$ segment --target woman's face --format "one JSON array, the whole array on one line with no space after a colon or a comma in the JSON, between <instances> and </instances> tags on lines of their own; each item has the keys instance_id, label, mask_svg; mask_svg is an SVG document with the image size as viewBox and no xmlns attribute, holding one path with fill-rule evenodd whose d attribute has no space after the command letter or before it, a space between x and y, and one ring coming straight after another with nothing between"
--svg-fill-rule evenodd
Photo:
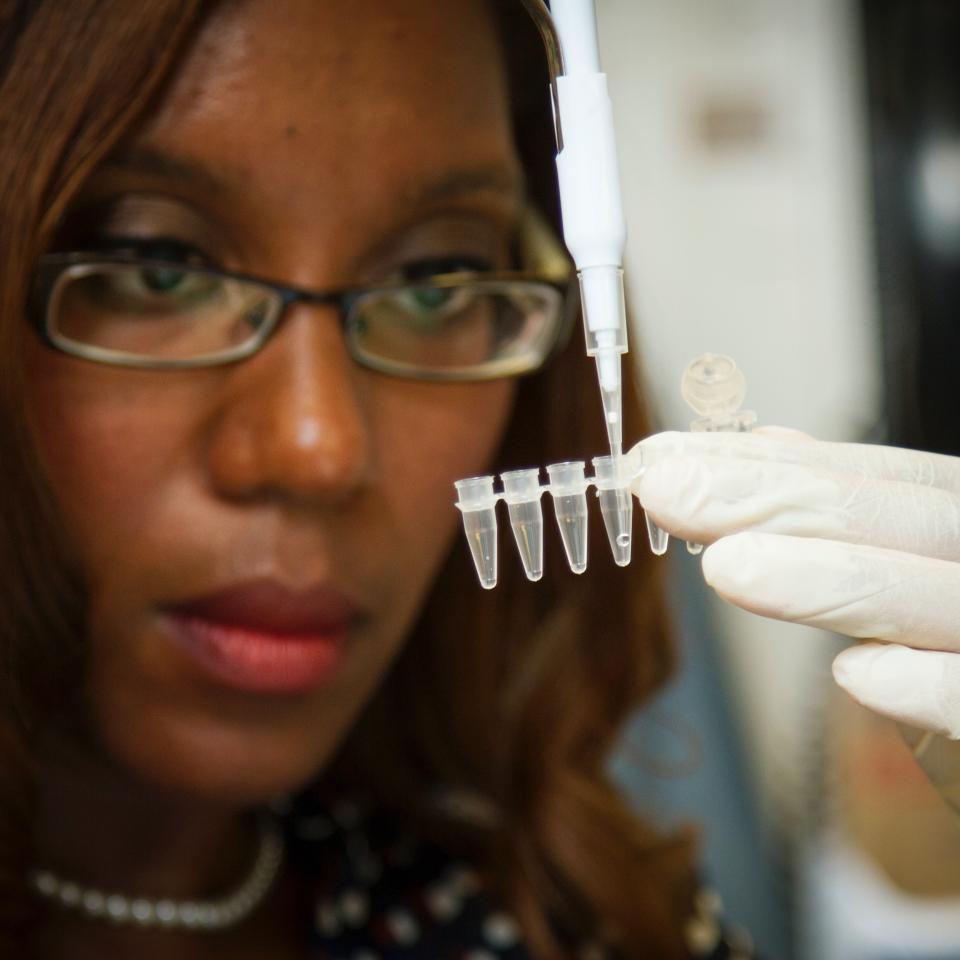
<instances>
[{"instance_id":1,"label":"woman's face","mask_svg":"<svg viewBox=\"0 0 960 960\"><path fill-rule=\"evenodd\" d=\"M140 777L163 787L223 800L250 802L292 789L316 772L341 740L400 647L446 552L457 521L451 482L484 469L501 435L514 391L508 382L456 385L409 382L361 369L348 357L336 308L298 304L262 352L236 365L192 371L125 370L73 359L32 342L28 348L30 398L41 451L90 588L90 651L86 690L100 748ZM483 0L357 0L349 4L294 0L247 0L224 5L207 21L164 97L135 137L95 174L71 219L72 245L122 238L165 238L198 250L218 266L319 289L398 278L410 264L458 256L502 266L519 203L519 170L510 135L504 78L492 22Z\"/></svg>"}]
</instances>

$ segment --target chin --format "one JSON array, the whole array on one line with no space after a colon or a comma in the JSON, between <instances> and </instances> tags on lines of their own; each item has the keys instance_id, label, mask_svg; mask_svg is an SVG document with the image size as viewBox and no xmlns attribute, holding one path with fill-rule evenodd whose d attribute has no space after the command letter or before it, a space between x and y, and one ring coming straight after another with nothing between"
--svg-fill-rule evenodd
<instances>
[{"instance_id":1,"label":"chin","mask_svg":"<svg viewBox=\"0 0 960 960\"><path fill-rule=\"evenodd\" d=\"M234 807L246 807L263 805L301 789L320 774L337 747L340 738L320 733L313 739L284 737L274 732L185 723L151 727L143 724L101 728L102 746L111 759L125 774L146 787L167 795Z\"/></svg>"}]
</instances>

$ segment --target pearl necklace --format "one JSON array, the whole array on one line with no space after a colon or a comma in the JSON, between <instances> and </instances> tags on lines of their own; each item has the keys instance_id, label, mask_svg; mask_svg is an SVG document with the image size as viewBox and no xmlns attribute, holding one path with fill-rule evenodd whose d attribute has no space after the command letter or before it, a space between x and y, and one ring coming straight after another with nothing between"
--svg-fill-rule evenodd
<instances>
[{"instance_id":1,"label":"pearl necklace","mask_svg":"<svg viewBox=\"0 0 960 960\"><path fill-rule=\"evenodd\" d=\"M133 898L117 893L110 893L61 878L49 870L33 870L28 877L30 888L42 898L97 919L104 919L116 924L129 924L146 928L160 928L168 930L214 932L235 926L247 917L263 902L279 874L284 852L283 832L274 817L264 815L260 821L257 852L250 873L232 893L214 900L185 900Z\"/></svg>"}]
</instances>

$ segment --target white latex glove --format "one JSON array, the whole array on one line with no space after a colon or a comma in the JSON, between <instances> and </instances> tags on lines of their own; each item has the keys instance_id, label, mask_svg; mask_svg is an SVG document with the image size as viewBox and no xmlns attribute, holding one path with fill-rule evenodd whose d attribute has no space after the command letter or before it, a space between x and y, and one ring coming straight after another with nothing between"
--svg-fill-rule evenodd
<instances>
[{"instance_id":1,"label":"white latex glove","mask_svg":"<svg viewBox=\"0 0 960 960\"><path fill-rule=\"evenodd\" d=\"M863 705L898 721L953 740L960 740L960 458L879 446L821 442L784 428L765 428L749 434L665 433L646 438L630 454L641 451L646 468L633 489L649 516L676 538L709 545L701 558L706 581L727 601L756 614L818 627L868 642L843 650L833 664L835 681ZM910 736L916 754L938 786L959 785L960 746L951 752L958 762L944 765L952 744L932 744L933 737Z\"/></svg>"}]
</instances>

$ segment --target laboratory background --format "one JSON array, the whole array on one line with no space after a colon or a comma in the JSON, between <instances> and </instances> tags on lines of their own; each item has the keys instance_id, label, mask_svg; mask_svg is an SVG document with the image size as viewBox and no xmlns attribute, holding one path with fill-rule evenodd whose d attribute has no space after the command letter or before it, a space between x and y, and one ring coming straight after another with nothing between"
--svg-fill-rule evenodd
<instances>
[{"instance_id":1,"label":"laboratory background","mask_svg":"<svg viewBox=\"0 0 960 960\"><path fill-rule=\"evenodd\" d=\"M629 234L625 263L633 349L627 359L642 369L662 429L687 429L692 415L680 396L680 376L687 362L708 350L731 355L747 377L749 406L763 423L795 427L822 439L884 442L960 454L954 396L960 336L960 4L950 0L603 0L598 5L601 52L611 89ZM615 762L617 775L636 802L666 823L702 821L708 879L720 890L729 919L750 931L762 956L814 960L960 959L960 871L943 866L960 862L960 825L922 775L893 725L867 714L833 685L829 664L842 643L824 632L750 617L716 599L703 585L697 560L675 544L666 560L674 570L673 602L684 666L676 682L627 731Z\"/></svg>"}]
</instances>

